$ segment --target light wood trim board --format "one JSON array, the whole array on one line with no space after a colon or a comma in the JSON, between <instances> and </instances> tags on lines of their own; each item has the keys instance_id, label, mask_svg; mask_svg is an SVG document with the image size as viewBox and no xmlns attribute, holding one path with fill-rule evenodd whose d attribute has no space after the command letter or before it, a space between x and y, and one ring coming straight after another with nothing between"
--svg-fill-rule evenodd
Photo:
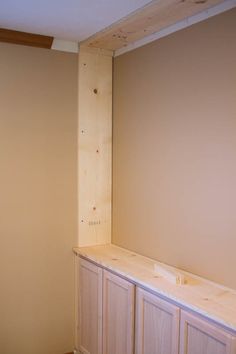
<instances>
[{"instance_id":1,"label":"light wood trim board","mask_svg":"<svg viewBox=\"0 0 236 354\"><path fill-rule=\"evenodd\" d=\"M79 207L78 232L79 236L78 245L81 246L103 244L111 243L111 189L112 167L112 52L88 48L81 46L79 54L79 81L78 130L79 147L78 156L78 174L79 184L78 191Z\"/></svg>"},{"instance_id":2,"label":"light wood trim board","mask_svg":"<svg viewBox=\"0 0 236 354\"><path fill-rule=\"evenodd\" d=\"M223 2L223 0L178 0L180 1L172 0L154 0L146 5L103 30L90 37L82 43L90 47L101 48L114 51L125 47L134 42L176 23L210 8Z\"/></svg>"}]
</instances>

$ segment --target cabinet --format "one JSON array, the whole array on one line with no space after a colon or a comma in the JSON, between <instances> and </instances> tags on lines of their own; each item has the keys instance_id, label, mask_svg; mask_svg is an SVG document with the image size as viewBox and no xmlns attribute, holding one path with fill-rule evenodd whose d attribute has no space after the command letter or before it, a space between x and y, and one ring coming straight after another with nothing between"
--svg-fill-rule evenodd
<instances>
[{"instance_id":1,"label":"cabinet","mask_svg":"<svg viewBox=\"0 0 236 354\"><path fill-rule=\"evenodd\" d=\"M128 281L105 270L103 272L103 354L133 354L134 323L134 285Z\"/></svg>"},{"instance_id":2,"label":"cabinet","mask_svg":"<svg viewBox=\"0 0 236 354\"><path fill-rule=\"evenodd\" d=\"M201 319L196 316L189 313L185 311L181 311L181 320L180 343L180 354L236 354L235 338L227 332L206 321Z\"/></svg>"},{"instance_id":3,"label":"cabinet","mask_svg":"<svg viewBox=\"0 0 236 354\"><path fill-rule=\"evenodd\" d=\"M78 266L79 264L79 287L78 291L79 299L78 309L79 313L78 318L78 333L79 349L82 354L103 354L102 351L102 269L99 267L89 262L79 258Z\"/></svg>"},{"instance_id":4,"label":"cabinet","mask_svg":"<svg viewBox=\"0 0 236 354\"><path fill-rule=\"evenodd\" d=\"M207 354L236 354L236 336L229 331L199 316L184 310L168 301L143 289L120 276L113 273L89 261L79 258L78 267L79 280L78 293L78 348L80 354Z\"/></svg>"},{"instance_id":5,"label":"cabinet","mask_svg":"<svg viewBox=\"0 0 236 354\"><path fill-rule=\"evenodd\" d=\"M136 347L135 354L178 354L179 332L179 315L180 311L179 308L142 289L137 288L136 297Z\"/></svg>"},{"instance_id":6,"label":"cabinet","mask_svg":"<svg viewBox=\"0 0 236 354\"><path fill-rule=\"evenodd\" d=\"M133 354L134 322L134 285L128 281L105 270L83 259L79 259L79 285L78 289L79 299L78 333L79 351L83 354Z\"/></svg>"}]
</instances>

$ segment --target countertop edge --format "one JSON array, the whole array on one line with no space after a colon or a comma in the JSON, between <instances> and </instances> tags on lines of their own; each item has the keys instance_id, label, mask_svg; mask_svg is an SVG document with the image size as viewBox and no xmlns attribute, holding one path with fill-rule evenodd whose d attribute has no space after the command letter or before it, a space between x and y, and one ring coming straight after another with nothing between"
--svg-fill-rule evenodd
<instances>
[{"instance_id":1,"label":"countertop edge","mask_svg":"<svg viewBox=\"0 0 236 354\"><path fill-rule=\"evenodd\" d=\"M107 269L117 274L130 281L136 285L140 286L145 289L150 291L155 294L165 298L185 309L192 311L221 326L233 333L233 335L236 335L236 326L223 320L223 319L212 314L207 312L201 308L193 304L184 301L168 293L157 287L152 286L146 282L139 279L125 272L123 272L114 266L112 266L103 261L98 259L98 258L88 254L80 248L76 247L72 249L75 254L95 263L103 268ZM123 248L117 247L121 249ZM149 257L144 257L147 258Z\"/></svg>"}]
</instances>

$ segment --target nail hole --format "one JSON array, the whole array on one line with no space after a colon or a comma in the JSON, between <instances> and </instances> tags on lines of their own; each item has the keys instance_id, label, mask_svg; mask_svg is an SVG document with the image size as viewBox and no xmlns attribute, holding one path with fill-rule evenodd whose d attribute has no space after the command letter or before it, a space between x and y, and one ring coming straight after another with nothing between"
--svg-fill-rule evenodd
<instances>
[{"instance_id":1,"label":"nail hole","mask_svg":"<svg viewBox=\"0 0 236 354\"><path fill-rule=\"evenodd\" d=\"M99 92L97 91L99 90L95 89L92 91L96 94Z\"/></svg>"}]
</instances>

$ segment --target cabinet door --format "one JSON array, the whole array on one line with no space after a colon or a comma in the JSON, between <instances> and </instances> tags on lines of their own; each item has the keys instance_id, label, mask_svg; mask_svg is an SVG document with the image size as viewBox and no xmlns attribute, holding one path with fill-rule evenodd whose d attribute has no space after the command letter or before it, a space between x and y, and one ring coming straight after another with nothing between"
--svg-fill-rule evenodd
<instances>
[{"instance_id":1,"label":"cabinet door","mask_svg":"<svg viewBox=\"0 0 236 354\"><path fill-rule=\"evenodd\" d=\"M137 288L136 299L136 349L135 354L178 354L179 332L179 308L142 289Z\"/></svg>"},{"instance_id":2,"label":"cabinet door","mask_svg":"<svg viewBox=\"0 0 236 354\"><path fill-rule=\"evenodd\" d=\"M78 291L79 297L79 324L78 322L79 330L78 337L79 345L79 349L82 354L102 354L102 269L99 267L87 261L80 259L79 264L79 287Z\"/></svg>"},{"instance_id":3,"label":"cabinet door","mask_svg":"<svg viewBox=\"0 0 236 354\"><path fill-rule=\"evenodd\" d=\"M180 354L236 354L235 343L233 337L222 329L220 329L212 324L193 315L185 311L181 311L181 322L180 345Z\"/></svg>"},{"instance_id":4,"label":"cabinet door","mask_svg":"<svg viewBox=\"0 0 236 354\"><path fill-rule=\"evenodd\" d=\"M103 279L103 354L133 354L134 318L134 292L135 286L128 281L107 271L104 270Z\"/></svg>"}]
</instances>

